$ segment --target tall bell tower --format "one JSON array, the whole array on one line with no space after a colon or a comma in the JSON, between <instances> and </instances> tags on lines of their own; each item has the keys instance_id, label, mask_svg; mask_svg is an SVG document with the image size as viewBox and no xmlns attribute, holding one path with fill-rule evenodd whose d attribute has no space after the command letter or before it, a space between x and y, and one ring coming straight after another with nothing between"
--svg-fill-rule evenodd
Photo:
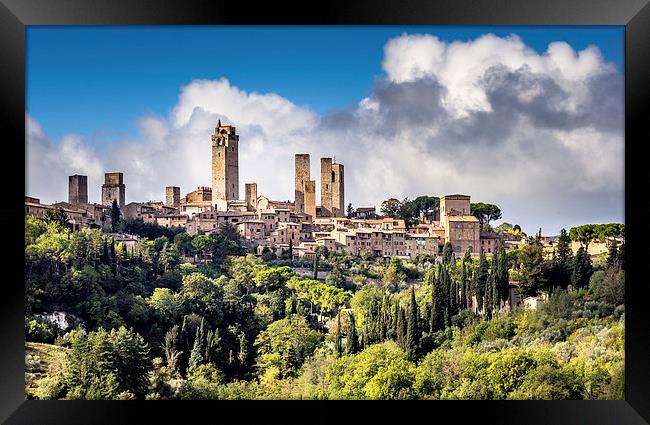
<instances>
[{"instance_id":1,"label":"tall bell tower","mask_svg":"<svg viewBox=\"0 0 650 425\"><path fill-rule=\"evenodd\" d=\"M222 125L219 119L215 132L211 137L212 143L212 203L217 210L224 211L227 209L227 201L238 200L239 196L238 147L239 137L236 133L236 127L228 125Z\"/></svg>"}]
</instances>

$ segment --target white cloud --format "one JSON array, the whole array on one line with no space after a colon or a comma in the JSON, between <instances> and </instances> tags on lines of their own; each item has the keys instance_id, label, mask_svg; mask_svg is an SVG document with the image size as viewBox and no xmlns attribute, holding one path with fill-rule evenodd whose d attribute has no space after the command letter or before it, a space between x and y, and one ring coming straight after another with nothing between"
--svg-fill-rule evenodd
<instances>
[{"instance_id":1,"label":"white cloud","mask_svg":"<svg viewBox=\"0 0 650 425\"><path fill-rule=\"evenodd\" d=\"M182 87L170 117L143 116L138 122L140 137L111 145L100 154L89 147L81 136L66 136L56 144L48 139L36 121L28 116L28 193L49 202L67 198L67 176L76 173L89 174L90 199L98 201L104 171L124 171L127 202L163 198L165 185L179 185L183 194L203 185L210 185L210 137L218 120L236 126L240 137L240 185L242 198L244 183L257 181L259 192L276 199L293 199L293 161L295 153L311 153L311 178L320 181L319 157L334 157L346 167L346 200L355 206L378 205L387 197L412 198L422 194L469 193L475 201L493 202L501 206L506 220L520 223L528 231L543 225L550 232L594 219L622 220L623 182L622 78L593 46L576 53L566 42L551 43L544 54L538 54L515 36L501 38L488 34L471 41L446 43L431 35L403 35L387 41L382 65L387 77L352 111L341 111L321 116L274 93L251 93L231 85L227 79L196 80Z\"/></svg>"}]
</instances>

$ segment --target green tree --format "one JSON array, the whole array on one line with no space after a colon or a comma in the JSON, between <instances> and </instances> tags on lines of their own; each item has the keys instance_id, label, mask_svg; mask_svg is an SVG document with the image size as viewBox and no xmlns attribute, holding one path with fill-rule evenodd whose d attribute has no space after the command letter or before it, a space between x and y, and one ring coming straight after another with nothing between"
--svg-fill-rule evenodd
<instances>
[{"instance_id":1,"label":"green tree","mask_svg":"<svg viewBox=\"0 0 650 425\"><path fill-rule=\"evenodd\" d=\"M313 279L316 280L318 279L318 274L320 251L320 247L316 247L314 254L313 267Z\"/></svg>"},{"instance_id":2,"label":"green tree","mask_svg":"<svg viewBox=\"0 0 650 425\"><path fill-rule=\"evenodd\" d=\"M59 225L57 226L65 227L69 224L69 220L67 215L62 208L58 207L53 207L55 208L50 208L46 209L43 215L43 220L45 223Z\"/></svg>"},{"instance_id":3,"label":"green tree","mask_svg":"<svg viewBox=\"0 0 650 425\"><path fill-rule=\"evenodd\" d=\"M479 264L475 271L473 277L473 293L476 297L478 305L478 311L483 310L483 306L486 292L488 284L488 279L489 269L487 260L484 252L481 248L479 259Z\"/></svg>"},{"instance_id":4,"label":"green tree","mask_svg":"<svg viewBox=\"0 0 650 425\"><path fill-rule=\"evenodd\" d=\"M411 293L409 309L409 313L407 325L406 346L407 357L411 360L414 360L418 354L420 339L420 334L418 314L418 309L416 301L414 288L411 286Z\"/></svg>"},{"instance_id":5,"label":"green tree","mask_svg":"<svg viewBox=\"0 0 650 425\"><path fill-rule=\"evenodd\" d=\"M383 201L380 208L380 211L382 214L392 218L398 218L399 212L401 208L402 204L398 199L394 198L390 198L390 199Z\"/></svg>"},{"instance_id":6,"label":"green tree","mask_svg":"<svg viewBox=\"0 0 650 425\"><path fill-rule=\"evenodd\" d=\"M384 272L382 279L384 283L388 286L393 288L396 293L399 289L399 283L406 280L406 275L404 271L402 263L400 259L396 257L392 257L388 266Z\"/></svg>"},{"instance_id":7,"label":"green tree","mask_svg":"<svg viewBox=\"0 0 650 425\"><path fill-rule=\"evenodd\" d=\"M563 288L567 288L571 281L571 276L573 256L571 248L571 241L565 229L561 229L558 241L555 260L553 265L554 269L553 277L554 281L552 286L558 286Z\"/></svg>"},{"instance_id":8,"label":"green tree","mask_svg":"<svg viewBox=\"0 0 650 425\"><path fill-rule=\"evenodd\" d=\"M584 247L580 247L577 252L573 262L572 281L573 286L577 288L583 288L588 286L590 278L593 273L593 268L591 259Z\"/></svg>"},{"instance_id":9,"label":"green tree","mask_svg":"<svg viewBox=\"0 0 650 425\"><path fill-rule=\"evenodd\" d=\"M445 278L443 276L445 268L442 266L438 266L438 270L437 277L433 267L428 270L425 278L427 283L430 285L432 293L432 309L430 317L430 332L435 332L444 329L445 323L445 319L446 301L443 287Z\"/></svg>"},{"instance_id":10,"label":"green tree","mask_svg":"<svg viewBox=\"0 0 650 425\"><path fill-rule=\"evenodd\" d=\"M443 247L443 264L447 265L451 263L454 257L452 244L450 242L446 242Z\"/></svg>"},{"instance_id":11,"label":"green tree","mask_svg":"<svg viewBox=\"0 0 650 425\"><path fill-rule=\"evenodd\" d=\"M65 378L69 398L84 399L114 399L124 392L128 392L139 398L143 398L148 390L149 382L149 373L152 367L149 357L148 345L140 335L122 326L109 332L102 329L87 333L78 332L72 342L71 349L66 357Z\"/></svg>"},{"instance_id":12,"label":"green tree","mask_svg":"<svg viewBox=\"0 0 650 425\"><path fill-rule=\"evenodd\" d=\"M321 343L322 335L318 332L311 329L303 317L295 315L272 323L259 334L255 342L259 354L258 367L263 370L273 367L277 369L280 378L295 376L303 363L315 350Z\"/></svg>"},{"instance_id":13,"label":"green tree","mask_svg":"<svg viewBox=\"0 0 650 425\"><path fill-rule=\"evenodd\" d=\"M112 203L110 213L111 218L111 222L112 232L116 232L120 221L121 215L121 213L117 200L114 199Z\"/></svg>"},{"instance_id":14,"label":"green tree","mask_svg":"<svg viewBox=\"0 0 650 425\"><path fill-rule=\"evenodd\" d=\"M349 203L347 207L346 214L347 212L347 218L352 218L353 212L353 208L351 203Z\"/></svg>"},{"instance_id":15,"label":"green tree","mask_svg":"<svg viewBox=\"0 0 650 425\"><path fill-rule=\"evenodd\" d=\"M359 350L359 340L357 331L356 326L354 314L349 310L348 315L349 319L347 332L345 352L346 355L351 355L357 353Z\"/></svg>"},{"instance_id":16,"label":"green tree","mask_svg":"<svg viewBox=\"0 0 650 425\"><path fill-rule=\"evenodd\" d=\"M532 243L521 248L518 252L519 273L520 277L519 286L519 291L524 297L537 295L546 285L543 268L543 250L542 246L536 243Z\"/></svg>"},{"instance_id":17,"label":"green tree","mask_svg":"<svg viewBox=\"0 0 650 425\"><path fill-rule=\"evenodd\" d=\"M480 202L478 203L470 203L470 210L471 214L475 216L479 220L480 228L483 228L484 224L489 224L490 221L501 219L502 213L499 207L493 204L488 204Z\"/></svg>"},{"instance_id":18,"label":"green tree","mask_svg":"<svg viewBox=\"0 0 650 425\"><path fill-rule=\"evenodd\" d=\"M341 328L340 311L338 315L337 313L337 322L335 338L335 350L337 357L341 356L343 352L342 339L342 332Z\"/></svg>"}]
</instances>

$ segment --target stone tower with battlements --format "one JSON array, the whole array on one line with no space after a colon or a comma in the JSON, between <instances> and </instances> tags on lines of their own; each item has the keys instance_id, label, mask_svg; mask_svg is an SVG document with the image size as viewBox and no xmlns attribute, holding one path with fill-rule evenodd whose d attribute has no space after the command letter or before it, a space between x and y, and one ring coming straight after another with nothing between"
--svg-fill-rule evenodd
<instances>
[{"instance_id":1,"label":"stone tower with battlements","mask_svg":"<svg viewBox=\"0 0 650 425\"><path fill-rule=\"evenodd\" d=\"M172 186L168 186L165 188L166 196L166 205L172 207L176 208L180 206L180 187Z\"/></svg>"},{"instance_id":2,"label":"stone tower with battlements","mask_svg":"<svg viewBox=\"0 0 650 425\"><path fill-rule=\"evenodd\" d=\"M215 129L215 133L211 136L212 144L212 204L219 210L225 211L227 208L227 202L233 200L239 200L238 145L239 137L234 126L224 125L219 121Z\"/></svg>"},{"instance_id":3,"label":"stone tower with battlements","mask_svg":"<svg viewBox=\"0 0 650 425\"><path fill-rule=\"evenodd\" d=\"M79 175L69 176L69 191L68 202L71 204L88 203L87 176Z\"/></svg>"},{"instance_id":4,"label":"stone tower with battlements","mask_svg":"<svg viewBox=\"0 0 650 425\"><path fill-rule=\"evenodd\" d=\"M305 212L305 184L310 178L310 154L295 154L295 205L294 209L296 213L300 213Z\"/></svg>"},{"instance_id":5,"label":"stone tower with battlements","mask_svg":"<svg viewBox=\"0 0 650 425\"><path fill-rule=\"evenodd\" d=\"M113 172L109 173L105 173L105 182L102 186L102 205L112 206L113 199L117 201L119 208L123 210L125 206L125 186L123 178L123 173L119 172Z\"/></svg>"}]
</instances>

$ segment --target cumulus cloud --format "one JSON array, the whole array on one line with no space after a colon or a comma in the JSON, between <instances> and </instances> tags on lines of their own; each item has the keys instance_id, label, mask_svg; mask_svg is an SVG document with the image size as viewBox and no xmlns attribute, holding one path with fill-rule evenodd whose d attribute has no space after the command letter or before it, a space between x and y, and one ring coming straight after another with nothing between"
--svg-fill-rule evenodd
<instances>
[{"instance_id":1,"label":"cumulus cloud","mask_svg":"<svg viewBox=\"0 0 650 425\"><path fill-rule=\"evenodd\" d=\"M566 42L551 43L545 53L538 54L515 35L503 38L488 34L471 41L443 42L431 35L403 35L386 42L382 64L385 76L355 108L319 115L276 94L248 92L232 85L227 79L195 80L180 88L179 98L169 118L146 116L138 121L139 139L119 142L100 153L89 148L81 136L67 136L57 143L50 141L35 120L28 116L28 193L47 201L65 199L68 174L88 173L90 198L98 201L103 171L124 170L128 201L164 198L164 185L179 185L183 194L200 185L210 185L210 136L218 120L236 126L240 137L240 184L257 181L259 192L276 199L293 199L293 154L310 152L312 179L319 180L319 157L333 157L346 166L346 200L355 206L378 205L387 197L412 198L422 194L468 193L475 200L500 204L505 220L523 225L524 230L534 231L541 226L546 233L590 221L623 220L623 76L593 46L576 53Z\"/></svg>"}]
</instances>

